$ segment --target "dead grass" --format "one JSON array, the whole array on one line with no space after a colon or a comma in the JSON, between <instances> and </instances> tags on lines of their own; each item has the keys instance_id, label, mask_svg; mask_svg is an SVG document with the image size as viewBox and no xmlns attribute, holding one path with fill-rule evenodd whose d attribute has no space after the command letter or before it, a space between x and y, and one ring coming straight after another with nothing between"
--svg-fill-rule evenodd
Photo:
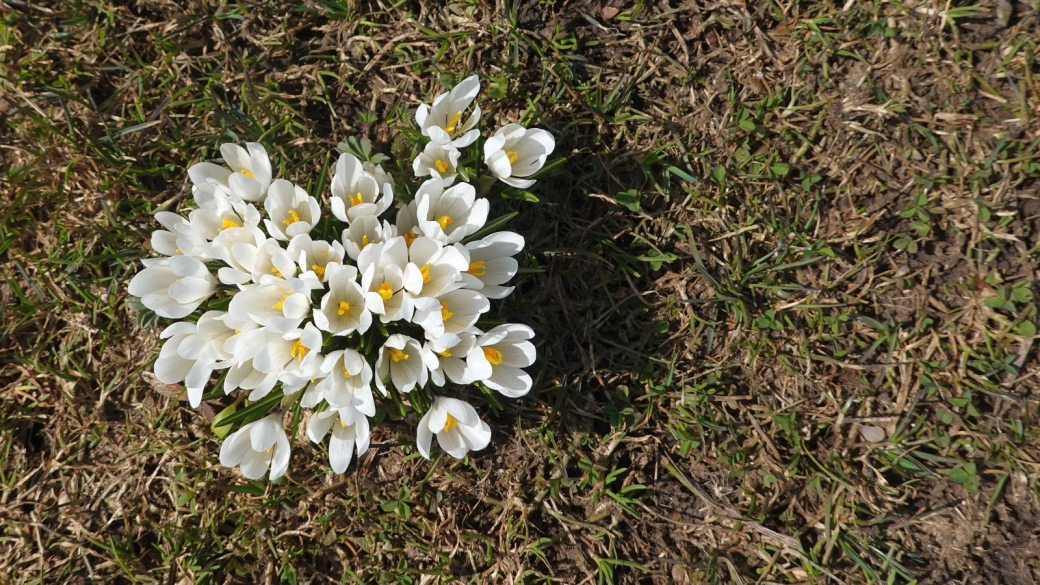
<instances>
[{"instance_id":1,"label":"dead grass","mask_svg":"<svg viewBox=\"0 0 1040 585\"><path fill-rule=\"evenodd\" d=\"M0 308L0 579L16 583L325 583L629 583L1031 583L1040 580L1036 327L1036 285L1040 222L1040 137L1035 4L997 0L962 6L938 3L759 4L699 2L603 5L583 2L430 5L311 0L290 8L278 2L5 2L0 3ZM541 202L494 201L493 212L520 211L512 226L528 238L528 267L501 316L533 324L539 337L535 393L490 416L494 444L466 462L421 460L412 449L413 423L379 425L373 450L344 476L329 476L324 455L300 443L285 484L251 483L217 464L218 446L205 417L147 374L157 349L157 329L139 327L125 293L158 209L184 205L186 166L213 155L220 141L261 140L284 174L321 193L336 143L364 135L405 167L413 156L401 137L417 104L470 71L481 74L488 124L519 120L551 129L565 162L535 189Z\"/></svg>"}]
</instances>

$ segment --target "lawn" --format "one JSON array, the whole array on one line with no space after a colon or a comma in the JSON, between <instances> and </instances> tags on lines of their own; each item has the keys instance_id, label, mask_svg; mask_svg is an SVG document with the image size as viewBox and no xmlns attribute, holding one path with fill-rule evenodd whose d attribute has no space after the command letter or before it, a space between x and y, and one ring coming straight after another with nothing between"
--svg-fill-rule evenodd
<instances>
[{"instance_id":1,"label":"lawn","mask_svg":"<svg viewBox=\"0 0 1040 585\"><path fill-rule=\"evenodd\" d=\"M689 1L436 3L342 0L143 0L1 1L0 19L0 581L14 583L666 583L675 585L797 583L977 583L1013 585L1040 583L1040 367L1036 352L1040 205L1040 6L1035 1L786 3ZM512 122L545 128L556 136L556 150L539 182L524 196L491 198L492 217L517 212L509 227L527 239L512 297L492 305L494 318L532 325L538 352L530 395L501 403L473 402L494 433L490 446L463 459L418 455L414 419L390 416L373 428L372 449L340 476L330 472L327 453L297 433L290 472L278 482L250 481L219 463L220 444L209 423L233 397L215 397L192 410L181 386L163 384L151 373L163 325L132 310L127 284L140 269L157 212L190 209L189 165L219 158L220 143L261 142L276 170L326 200L340 142L367 139L394 176L410 176L416 108L472 73L480 77L484 130Z\"/></svg>"}]
</instances>

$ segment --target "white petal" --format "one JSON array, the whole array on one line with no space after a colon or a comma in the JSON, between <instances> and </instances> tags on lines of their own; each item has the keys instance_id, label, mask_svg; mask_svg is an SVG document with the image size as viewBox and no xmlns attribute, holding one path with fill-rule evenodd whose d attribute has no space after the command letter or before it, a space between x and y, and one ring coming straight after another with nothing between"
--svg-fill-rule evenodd
<instances>
[{"instance_id":1,"label":"white petal","mask_svg":"<svg viewBox=\"0 0 1040 585\"><path fill-rule=\"evenodd\" d=\"M420 454L426 459L430 460L430 450L433 434L428 424L432 409L428 411L419 422L417 430L417 447Z\"/></svg>"}]
</instances>

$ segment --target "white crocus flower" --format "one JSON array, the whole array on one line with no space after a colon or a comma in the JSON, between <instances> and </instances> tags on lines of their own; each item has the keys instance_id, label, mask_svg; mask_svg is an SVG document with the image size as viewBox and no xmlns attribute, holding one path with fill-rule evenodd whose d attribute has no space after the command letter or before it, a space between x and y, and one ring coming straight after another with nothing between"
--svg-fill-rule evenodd
<instances>
[{"instance_id":1,"label":"white crocus flower","mask_svg":"<svg viewBox=\"0 0 1040 585\"><path fill-rule=\"evenodd\" d=\"M479 290L490 299L500 299L509 295L515 288L499 286L510 280L518 271L518 261L512 257L524 249L525 241L523 237L513 232L496 232L481 239L467 243L464 249L469 265L461 274L463 288Z\"/></svg>"},{"instance_id":2,"label":"white crocus flower","mask_svg":"<svg viewBox=\"0 0 1040 585\"><path fill-rule=\"evenodd\" d=\"M128 288L130 294L140 298L142 303L161 317L179 319L186 317L215 292L217 280L202 262L195 258L187 256L177 256L160 260L154 259L144 261L145 268L132 279Z\"/></svg>"},{"instance_id":3,"label":"white crocus flower","mask_svg":"<svg viewBox=\"0 0 1040 585\"><path fill-rule=\"evenodd\" d=\"M276 374L283 383L283 390L287 395L299 391L312 378L319 377L319 373L324 362L324 358L320 353L322 346L322 335L312 323L307 323L303 329L296 329L279 336L268 330L267 342L253 359L253 367L263 373ZM255 390L250 396L250 400L257 400L264 396Z\"/></svg>"},{"instance_id":4,"label":"white crocus flower","mask_svg":"<svg viewBox=\"0 0 1040 585\"><path fill-rule=\"evenodd\" d=\"M293 347L296 356L303 354L302 359L291 360L288 366L284 367L278 375L278 379L282 384L283 395L295 394L305 387L314 387L329 375L324 357L321 353L320 336L316 347L307 347L306 343L314 343L314 337L305 327L300 339L293 341L301 343L299 348ZM312 324L307 324L308 327L313 328Z\"/></svg>"},{"instance_id":5,"label":"white crocus flower","mask_svg":"<svg viewBox=\"0 0 1040 585\"><path fill-rule=\"evenodd\" d=\"M413 171L416 177L429 176L443 181L446 186L453 183L457 175L458 163L461 153L453 146L430 142L424 149L413 161Z\"/></svg>"},{"instance_id":6,"label":"white crocus flower","mask_svg":"<svg viewBox=\"0 0 1040 585\"><path fill-rule=\"evenodd\" d=\"M476 291L468 290L453 290L433 299L422 298L416 301L416 309L412 321L424 329L428 338L437 338L446 333L451 334L458 334L472 326L482 314L490 310L490 303L485 296Z\"/></svg>"},{"instance_id":7,"label":"white crocus flower","mask_svg":"<svg viewBox=\"0 0 1040 585\"><path fill-rule=\"evenodd\" d=\"M554 139L550 133L541 129L527 129L517 124L509 124L499 130L484 143L485 162L493 174L505 183L518 188L527 188L534 184L535 180L525 179L542 168L548 155L553 152L555 145Z\"/></svg>"},{"instance_id":8,"label":"white crocus flower","mask_svg":"<svg viewBox=\"0 0 1040 585\"><path fill-rule=\"evenodd\" d=\"M320 205L314 197L309 196L303 188L283 179L278 179L271 184L264 206L268 213L269 219L264 220L269 236L280 241L287 241L300 234L309 232L320 218Z\"/></svg>"},{"instance_id":9,"label":"white crocus flower","mask_svg":"<svg viewBox=\"0 0 1040 585\"><path fill-rule=\"evenodd\" d=\"M410 264L416 269L409 267L406 272L406 277L417 269L421 276L421 283L415 283L409 280L405 289L416 298L420 297L435 298L455 288L461 272L468 268L468 263L462 254L455 248L451 246L445 246L435 239L424 237L415 238L408 250ZM421 284L417 290L413 285L415 284Z\"/></svg>"},{"instance_id":10,"label":"white crocus flower","mask_svg":"<svg viewBox=\"0 0 1040 585\"><path fill-rule=\"evenodd\" d=\"M297 265L286 249L282 247L280 242L272 238L268 238L257 250L257 255L252 266L252 273L253 281L259 284L266 284L283 279L291 279L297 275Z\"/></svg>"},{"instance_id":11,"label":"white crocus flower","mask_svg":"<svg viewBox=\"0 0 1040 585\"><path fill-rule=\"evenodd\" d=\"M237 389L250 390L250 396L262 397L268 395L278 381L279 372L263 372L253 367L253 361L252 358L238 362L228 370L224 383L225 394L229 394Z\"/></svg>"},{"instance_id":12,"label":"white crocus flower","mask_svg":"<svg viewBox=\"0 0 1040 585\"><path fill-rule=\"evenodd\" d=\"M440 179L432 178L424 181L416 192L412 201L399 209L396 218L396 227L397 235L404 237L407 246L411 246L415 238L423 235L419 226L418 203L434 194L439 195L443 192L445 184Z\"/></svg>"},{"instance_id":13,"label":"white crocus flower","mask_svg":"<svg viewBox=\"0 0 1040 585\"><path fill-rule=\"evenodd\" d=\"M400 319L411 320L413 309L410 297L406 294L406 290L421 290L423 277L419 269L408 262L408 249L404 238L394 237L383 243L369 245L358 256L358 268L362 275L361 287L365 294L367 308L373 313L381 315L381 322L386 323Z\"/></svg>"},{"instance_id":14,"label":"white crocus flower","mask_svg":"<svg viewBox=\"0 0 1040 585\"><path fill-rule=\"evenodd\" d=\"M479 92L480 86L477 76L472 75L461 82L446 94L441 94L434 99L431 109L421 103L416 112L416 121L424 136L428 136L434 143L449 144L456 148L462 148L473 143L479 135L479 131L474 128L479 121L481 110L473 101ZM474 109L464 122L463 115L472 103Z\"/></svg>"},{"instance_id":15,"label":"white crocus flower","mask_svg":"<svg viewBox=\"0 0 1040 585\"><path fill-rule=\"evenodd\" d=\"M380 167L375 167L382 176L378 179L366 170L360 160L348 153L342 153L337 162L336 169L331 186L332 197L330 201L333 215L342 222L349 223L361 216L378 216L390 206L393 199L391 182Z\"/></svg>"},{"instance_id":16,"label":"white crocus flower","mask_svg":"<svg viewBox=\"0 0 1040 585\"><path fill-rule=\"evenodd\" d=\"M526 395L532 387L532 378L520 368L532 365L536 360L536 351L534 345L527 340L534 337L534 331L526 325L504 324L494 328L477 338L477 345L467 354L467 364L474 379L482 381L487 387L497 391L507 397L514 398Z\"/></svg>"},{"instance_id":17,"label":"white crocus flower","mask_svg":"<svg viewBox=\"0 0 1040 585\"><path fill-rule=\"evenodd\" d=\"M206 249L206 240L200 235L195 233L189 221L185 218L172 212L162 211L155 214L155 219L166 229L153 231L150 242L153 250L166 256L186 255L199 257L196 253L196 249L203 253Z\"/></svg>"},{"instance_id":18,"label":"white crocus flower","mask_svg":"<svg viewBox=\"0 0 1040 585\"><path fill-rule=\"evenodd\" d=\"M331 351L324 359L323 370L328 372L325 378L306 392L301 400L301 406L314 409L322 400L326 400L335 407L351 407L368 416L375 416L375 405L371 388L373 377L373 369L359 352L350 349Z\"/></svg>"},{"instance_id":19,"label":"white crocus flower","mask_svg":"<svg viewBox=\"0 0 1040 585\"><path fill-rule=\"evenodd\" d=\"M295 278L285 279L274 278L264 284L240 291L232 297L228 313L237 321L251 320L280 334L296 328L310 311L310 287L305 280Z\"/></svg>"},{"instance_id":20,"label":"white crocus flower","mask_svg":"<svg viewBox=\"0 0 1040 585\"><path fill-rule=\"evenodd\" d=\"M213 163L204 161L195 164L188 168L187 172L192 185L193 198L205 200L215 193L219 187L227 187L229 178L233 171L223 166Z\"/></svg>"},{"instance_id":21,"label":"white crocus flower","mask_svg":"<svg viewBox=\"0 0 1040 585\"><path fill-rule=\"evenodd\" d=\"M426 383L428 378L428 372L423 360L422 349L418 341L405 335L399 334L390 335L380 349L376 363L376 385L385 396L387 394L385 383L388 378L399 392L407 393L412 391L417 384L421 389Z\"/></svg>"},{"instance_id":22,"label":"white crocus flower","mask_svg":"<svg viewBox=\"0 0 1040 585\"><path fill-rule=\"evenodd\" d=\"M243 202L233 202L224 195L213 197L210 205L193 210L189 214L187 219L169 212L158 212L155 217L168 231L159 230L153 233L153 248L165 255L188 255L204 260L214 259L217 255L212 251L210 242L226 230L243 227L256 227L260 221L260 214L256 208Z\"/></svg>"},{"instance_id":23,"label":"white crocus flower","mask_svg":"<svg viewBox=\"0 0 1040 585\"><path fill-rule=\"evenodd\" d=\"M236 333L223 322L224 312L210 311L203 314L197 323L179 322L167 327L160 336L161 339L168 339L162 348L153 368L156 377L165 384L172 384L184 381L190 405L194 408L200 404L204 388L214 370L226 368L230 365L231 354L224 349L225 342Z\"/></svg>"},{"instance_id":24,"label":"white crocus flower","mask_svg":"<svg viewBox=\"0 0 1040 585\"><path fill-rule=\"evenodd\" d=\"M424 236L436 239L446 244L452 244L460 241L467 236L478 231L483 226L487 219L489 208L488 200L484 198L477 199L474 187L467 183L461 183L445 190L441 193L433 192L426 194L418 201L416 214L420 228Z\"/></svg>"},{"instance_id":25,"label":"white crocus flower","mask_svg":"<svg viewBox=\"0 0 1040 585\"><path fill-rule=\"evenodd\" d=\"M328 409L322 412L316 413L311 417L307 427L307 436L315 443L320 443L327 433L332 430L329 446L329 460L333 471L338 474L345 472L351 462L355 448L359 458L367 451L370 443L370 430L368 418L362 413L350 407Z\"/></svg>"},{"instance_id":26,"label":"white crocus flower","mask_svg":"<svg viewBox=\"0 0 1040 585\"><path fill-rule=\"evenodd\" d=\"M344 336L356 331L362 334L368 330L372 321L372 314L366 307L366 295L357 281L357 270L354 266L330 265L327 273L328 277L327 281L329 292L323 297L319 308L313 311L314 322L319 329L330 332L337 336Z\"/></svg>"},{"instance_id":27,"label":"white crocus flower","mask_svg":"<svg viewBox=\"0 0 1040 585\"><path fill-rule=\"evenodd\" d=\"M214 239L211 248L215 257L223 261L228 266L222 267L218 270L218 277L222 283L232 285L243 285L253 281L253 268L258 254L258 250L268 239L258 227L253 226L224 230Z\"/></svg>"},{"instance_id":28,"label":"white crocus flower","mask_svg":"<svg viewBox=\"0 0 1040 585\"><path fill-rule=\"evenodd\" d=\"M443 386L446 378L457 384L467 385L474 382L468 372L468 367L465 357L476 344L476 337L474 333L467 331L456 334L445 334L435 339L427 341L424 347L424 361L429 369L431 381L438 386Z\"/></svg>"},{"instance_id":29,"label":"white crocus flower","mask_svg":"<svg viewBox=\"0 0 1040 585\"><path fill-rule=\"evenodd\" d=\"M338 266L343 264L345 253L343 246L338 242L329 243L323 240L312 240L309 234L300 234L292 238L286 250L288 255L298 263L301 271L314 273L317 279L322 282L327 282L327 271L333 266Z\"/></svg>"},{"instance_id":30,"label":"white crocus flower","mask_svg":"<svg viewBox=\"0 0 1040 585\"><path fill-rule=\"evenodd\" d=\"M348 256L353 260L357 260L362 250L372 244L377 244L396 236L396 228L384 220L381 225L376 216L361 216L352 221L347 229L343 230L342 235L343 245Z\"/></svg>"},{"instance_id":31,"label":"white crocus flower","mask_svg":"<svg viewBox=\"0 0 1040 585\"><path fill-rule=\"evenodd\" d=\"M436 434L440 448L453 457L459 459L463 458L468 452L481 450L489 444L491 435L489 426L480 419L476 411L470 404L457 399L445 397L436 397L430 409L421 419L417 431L417 447L423 457L429 459L432 437Z\"/></svg>"},{"instance_id":32,"label":"white crocus flower","mask_svg":"<svg viewBox=\"0 0 1040 585\"><path fill-rule=\"evenodd\" d=\"M284 475L287 470L290 457L290 445L284 430L281 414L274 414L260 420L247 424L227 437L221 447L220 462L224 467L235 467L241 465L241 472L247 479L256 480L261 478L270 470L270 480L275 480Z\"/></svg>"},{"instance_id":33,"label":"white crocus flower","mask_svg":"<svg viewBox=\"0 0 1040 585\"><path fill-rule=\"evenodd\" d=\"M363 169L368 173L373 176L377 184L382 192L389 192L392 196L393 182L392 177L383 169L381 165L371 163L366 161L362 163ZM393 201L387 200L387 207ZM376 215L380 215L383 212L381 211Z\"/></svg>"},{"instance_id":34,"label":"white crocus flower","mask_svg":"<svg viewBox=\"0 0 1040 585\"><path fill-rule=\"evenodd\" d=\"M246 143L246 148L231 143L221 144L220 149L224 159L233 172L229 175L225 184L229 187L232 193L247 201L259 201L264 199L272 180L272 167L267 153L264 147L258 143Z\"/></svg>"}]
</instances>

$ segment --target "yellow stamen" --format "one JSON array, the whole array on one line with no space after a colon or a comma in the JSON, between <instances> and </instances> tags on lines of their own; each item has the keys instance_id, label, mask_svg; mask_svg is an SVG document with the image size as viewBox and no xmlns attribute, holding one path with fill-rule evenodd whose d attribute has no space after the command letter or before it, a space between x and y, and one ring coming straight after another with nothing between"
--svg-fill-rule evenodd
<instances>
[{"instance_id":1,"label":"yellow stamen","mask_svg":"<svg viewBox=\"0 0 1040 585\"><path fill-rule=\"evenodd\" d=\"M226 229L233 228L241 227L241 224L237 223L231 219L225 218L222 221L222 226L219 231L222 231Z\"/></svg>"},{"instance_id":2,"label":"yellow stamen","mask_svg":"<svg viewBox=\"0 0 1040 585\"><path fill-rule=\"evenodd\" d=\"M282 274L278 269L277 267L272 267L271 269L271 273L275 275L276 277L280 278L284 278Z\"/></svg>"},{"instance_id":3,"label":"yellow stamen","mask_svg":"<svg viewBox=\"0 0 1040 585\"><path fill-rule=\"evenodd\" d=\"M282 299L272 306L272 309L279 310L279 311L283 310L284 303L286 299L290 297L292 293L283 296Z\"/></svg>"},{"instance_id":4,"label":"yellow stamen","mask_svg":"<svg viewBox=\"0 0 1040 585\"><path fill-rule=\"evenodd\" d=\"M369 240L366 234L362 236L361 248L364 249L369 244Z\"/></svg>"},{"instance_id":5,"label":"yellow stamen","mask_svg":"<svg viewBox=\"0 0 1040 585\"><path fill-rule=\"evenodd\" d=\"M376 290L384 301L390 300L393 295L393 291L389 283L385 282Z\"/></svg>"},{"instance_id":6,"label":"yellow stamen","mask_svg":"<svg viewBox=\"0 0 1040 585\"><path fill-rule=\"evenodd\" d=\"M424 284L430 282L431 278L430 274L429 274L431 266L430 264L426 264L419 269L422 275Z\"/></svg>"},{"instance_id":7,"label":"yellow stamen","mask_svg":"<svg viewBox=\"0 0 1040 585\"><path fill-rule=\"evenodd\" d=\"M446 230L447 226L453 223L452 218L446 215L439 217L437 222L443 230Z\"/></svg>"},{"instance_id":8,"label":"yellow stamen","mask_svg":"<svg viewBox=\"0 0 1040 585\"><path fill-rule=\"evenodd\" d=\"M451 414L447 414L446 421L443 430L449 430L457 427L457 421Z\"/></svg>"},{"instance_id":9,"label":"yellow stamen","mask_svg":"<svg viewBox=\"0 0 1040 585\"><path fill-rule=\"evenodd\" d=\"M337 311L340 316L344 315L350 311L350 304L345 301L340 301L338 305L338 309Z\"/></svg>"},{"instance_id":10,"label":"yellow stamen","mask_svg":"<svg viewBox=\"0 0 1040 585\"><path fill-rule=\"evenodd\" d=\"M518 158L518 152L516 151L507 150L506 153L508 159L511 164L515 164Z\"/></svg>"},{"instance_id":11,"label":"yellow stamen","mask_svg":"<svg viewBox=\"0 0 1040 585\"><path fill-rule=\"evenodd\" d=\"M298 213L295 210L291 209L289 211L290 217L283 222L284 225L288 226L300 221Z\"/></svg>"},{"instance_id":12,"label":"yellow stamen","mask_svg":"<svg viewBox=\"0 0 1040 585\"><path fill-rule=\"evenodd\" d=\"M449 164L439 159L435 160L436 167L440 173L444 173L447 171Z\"/></svg>"},{"instance_id":13,"label":"yellow stamen","mask_svg":"<svg viewBox=\"0 0 1040 585\"><path fill-rule=\"evenodd\" d=\"M349 197L351 206L355 206L363 203L362 193L359 191L354 195Z\"/></svg>"},{"instance_id":14,"label":"yellow stamen","mask_svg":"<svg viewBox=\"0 0 1040 585\"><path fill-rule=\"evenodd\" d=\"M349 378L353 377L349 373L346 367L347 366L343 366L343 373L345 378Z\"/></svg>"},{"instance_id":15,"label":"yellow stamen","mask_svg":"<svg viewBox=\"0 0 1040 585\"><path fill-rule=\"evenodd\" d=\"M307 348L303 345L301 340L297 339L293 345L291 349L291 356L295 358L301 362L307 350Z\"/></svg>"},{"instance_id":16,"label":"yellow stamen","mask_svg":"<svg viewBox=\"0 0 1040 585\"><path fill-rule=\"evenodd\" d=\"M177 248L175 249L175 253L180 254L182 253L181 249Z\"/></svg>"},{"instance_id":17,"label":"yellow stamen","mask_svg":"<svg viewBox=\"0 0 1040 585\"><path fill-rule=\"evenodd\" d=\"M241 330L236 330L238 329L234 330L234 332L236 335L241 333Z\"/></svg>"},{"instance_id":18,"label":"yellow stamen","mask_svg":"<svg viewBox=\"0 0 1040 585\"><path fill-rule=\"evenodd\" d=\"M271 452L274 446L273 443L272 445L268 447L268 448L264 451L268 453Z\"/></svg>"},{"instance_id":19,"label":"yellow stamen","mask_svg":"<svg viewBox=\"0 0 1040 585\"><path fill-rule=\"evenodd\" d=\"M399 362L405 360L409 358L408 354L401 350L395 348L391 348L390 351L391 359L395 362Z\"/></svg>"},{"instance_id":20,"label":"yellow stamen","mask_svg":"<svg viewBox=\"0 0 1040 585\"><path fill-rule=\"evenodd\" d=\"M319 276L323 278L325 274L326 270L325 268L315 264L311 267L314 272Z\"/></svg>"},{"instance_id":21,"label":"yellow stamen","mask_svg":"<svg viewBox=\"0 0 1040 585\"><path fill-rule=\"evenodd\" d=\"M410 247L417 236L414 232L410 231L404 234L403 236L405 240L408 247Z\"/></svg>"},{"instance_id":22,"label":"yellow stamen","mask_svg":"<svg viewBox=\"0 0 1040 585\"><path fill-rule=\"evenodd\" d=\"M340 418L338 419L341 426L345 428L346 426L342 419L343 418Z\"/></svg>"},{"instance_id":23,"label":"yellow stamen","mask_svg":"<svg viewBox=\"0 0 1040 585\"><path fill-rule=\"evenodd\" d=\"M440 352L435 352L439 355L443 357L451 357L451 353L450 348L448 348Z\"/></svg>"},{"instance_id":24,"label":"yellow stamen","mask_svg":"<svg viewBox=\"0 0 1040 585\"><path fill-rule=\"evenodd\" d=\"M446 132L451 133L455 131L456 126L460 120L462 112L458 110L448 121L447 125L444 129Z\"/></svg>"},{"instance_id":25,"label":"yellow stamen","mask_svg":"<svg viewBox=\"0 0 1040 585\"><path fill-rule=\"evenodd\" d=\"M441 310L442 320L445 321L449 320L453 315L454 313L449 310L446 303L441 302Z\"/></svg>"},{"instance_id":26,"label":"yellow stamen","mask_svg":"<svg viewBox=\"0 0 1040 585\"><path fill-rule=\"evenodd\" d=\"M469 264L469 267L466 271L466 273L479 277L486 275L485 265L485 261L477 261Z\"/></svg>"},{"instance_id":27,"label":"yellow stamen","mask_svg":"<svg viewBox=\"0 0 1040 585\"><path fill-rule=\"evenodd\" d=\"M483 351L486 357L490 363L495 365L499 365L503 362L503 357L501 352L493 348L489 347L484 347Z\"/></svg>"},{"instance_id":28,"label":"yellow stamen","mask_svg":"<svg viewBox=\"0 0 1040 585\"><path fill-rule=\"evenodd\" d=\"M248 169L243 169L239 171L242 175L243 175L249 178L255 178L253 173Z\"/></svg>"}]
</instances>

